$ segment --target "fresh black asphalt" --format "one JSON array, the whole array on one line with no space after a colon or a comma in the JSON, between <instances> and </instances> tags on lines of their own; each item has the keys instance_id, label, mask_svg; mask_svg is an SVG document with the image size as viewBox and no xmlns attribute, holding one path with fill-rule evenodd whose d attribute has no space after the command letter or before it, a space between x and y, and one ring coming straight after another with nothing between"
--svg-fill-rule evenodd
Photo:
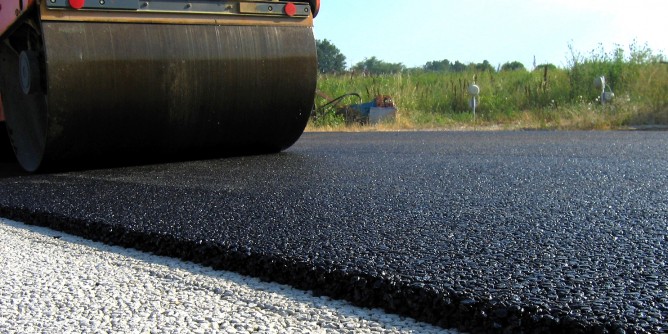
<instances>
[{"instance_id":1,"label":"fresh black asphalt","mask_svg":"<svg viewBox=\"0 0 668 334\"><path fill-rule=\"evenodd\" d=\"M469 332L582 333L658 333L668 331L668 132L401 132L397 133L306 133L294 147L281 154L41 175L16 175L11 166L4 163L5 177L0 178L0 216L46 226L103 241L177 257L268 279L420 319L448 328L456 327Z\"/></svg>"}]
</instances>

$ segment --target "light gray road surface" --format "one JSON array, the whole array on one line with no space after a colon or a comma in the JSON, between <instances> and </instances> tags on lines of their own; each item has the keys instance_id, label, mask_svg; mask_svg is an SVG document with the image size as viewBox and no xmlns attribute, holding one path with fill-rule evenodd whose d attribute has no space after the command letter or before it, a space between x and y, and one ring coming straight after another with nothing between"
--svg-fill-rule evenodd
<instances>
[{"instance_id":1,"label":"light gray road surface","mask_svg":"<svg viewBox=\"0 0 668 334\"><path fill-rule=\"evenodd\" d=\"M0 333L283 333L455 333L377 310L357 308L345 303L284 286L176 260L94 242L47 229L0 219Z\"/></svg>"}]
</instances>

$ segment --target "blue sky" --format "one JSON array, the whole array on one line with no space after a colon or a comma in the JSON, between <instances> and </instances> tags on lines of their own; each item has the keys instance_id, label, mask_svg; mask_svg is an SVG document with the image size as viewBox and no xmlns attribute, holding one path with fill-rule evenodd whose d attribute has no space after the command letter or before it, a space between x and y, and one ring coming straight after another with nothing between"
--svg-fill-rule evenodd
<instances>
[{"instance_id":1,"label":"blue sky","mask_svg":"<svg viewBox=\"0 0 668 334\"><path fill-rule=\"evenodd\" d=\"M516 60L531 69L535 55L537 64L552 63L558 66L568 66L569 44L577 51L585 55L602 45L609 52L617 45L627 48L635 39L639 45L647 45L656 52L666 55L668 50L668 0L514 0L479 1L423 0L321 0L321 10L315 21L316 39L327 39L336 45L347 58L347 65L351 66L371 56L375 56L384 61L403 64L409 67L420 66L429 61L446 59L477 63L487 60L494 66Z\"/></svg>"}]
</instances>

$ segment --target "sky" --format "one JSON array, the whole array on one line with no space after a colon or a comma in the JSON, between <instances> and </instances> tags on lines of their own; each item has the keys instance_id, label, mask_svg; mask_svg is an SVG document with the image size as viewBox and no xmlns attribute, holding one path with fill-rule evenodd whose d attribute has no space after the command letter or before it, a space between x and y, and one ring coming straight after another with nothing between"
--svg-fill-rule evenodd
<instances>
[{"instance_id":1,"label":"sky","mask_svg":"<svg viewBox=\"0 0 668 334\"><path fill-rule=\"evenodd\" d=\"M668 0L497 0L493 1L447 0L321 0L321 9L314 22L316 39L330 41L346 56L348 67L373 56L390 63L401 63L409 67L419 67L430 61L447 59L452 62L477 63L487 60L495 67L510 61L519 61L529 69L533 68L535 56L536 65L550 63L562 67L569 66L571 49L585 56L601 46L608 53L618 46L628 50L629 45L647 46L657 53L668 55Z\"/></svg>"}]
</instances>

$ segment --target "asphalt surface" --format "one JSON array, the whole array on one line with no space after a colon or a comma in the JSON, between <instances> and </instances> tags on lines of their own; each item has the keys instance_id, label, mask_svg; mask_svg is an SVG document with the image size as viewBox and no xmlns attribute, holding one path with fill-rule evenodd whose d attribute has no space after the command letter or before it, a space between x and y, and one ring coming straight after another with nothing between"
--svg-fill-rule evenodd
<instances>
[{"instance_id":1,"label":"asphalt surface","mask_svg":"<svg viewBox=\"0 0 668 334\"><path fill-rule=\"evenodd\" d=\"M378 306L447 328L455 327L469 332L659 333L668 330L668 132L408 132L398 133L305 134L293 148L280 154L44 175L12 176L0 178L0 216L65 231L105 242L176 257L284 283L365 306Z\"/></svg>"}]
</instances>

